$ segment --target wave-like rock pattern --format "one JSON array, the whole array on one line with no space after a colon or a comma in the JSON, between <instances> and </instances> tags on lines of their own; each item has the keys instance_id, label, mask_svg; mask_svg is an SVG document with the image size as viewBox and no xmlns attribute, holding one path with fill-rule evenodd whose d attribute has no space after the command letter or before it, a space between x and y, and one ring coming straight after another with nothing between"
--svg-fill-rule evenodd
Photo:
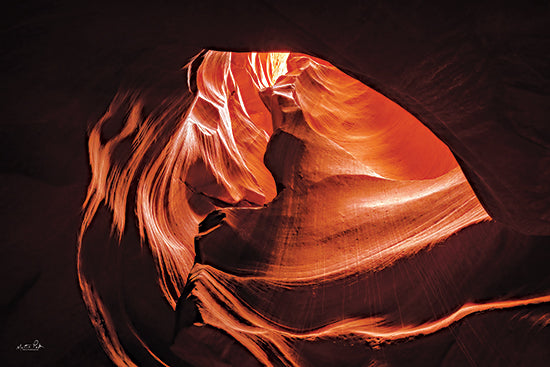
<instances>
[{"instance_id":1,"label":"wave-like rock pattern","mask_svg":"<svg viewBox=\"0 0 550 367\"><path fill-rule=\"evenodd\" d=\"M118 365L141 365L143 360L125 351L125 339L134 337L155 363L205 365L290 365L294 366L403 364L400 356L410 343L420 343L435 333L446 333L458 321L474 313L550 302L546 281L497 293L493 279L484 279L484 271L497 257L504 272L521 279L510 258L536 256L537 242L518 235L495 222L485 212L448 147L406 110L323 60L297 53L237 53L208 51L200 54L186 67L189 88L146 114L140 94L119 94L89 136L89 152L93 175L85 204L83 235L103 202L113 213L113 229L123 238L133 208L136 216L139 238L151 248L163 297L177 314L175 338L168 346L149 342L155 337L135 326L138 312L113 312L94 284L94 262L88 262L86 248L79 250L79 276L84 299L107 354ZM122 116L124 129L110 138L105 135L105 128ZM532 323L547 322L539 313Z\"/></svg>"}]
</instances>

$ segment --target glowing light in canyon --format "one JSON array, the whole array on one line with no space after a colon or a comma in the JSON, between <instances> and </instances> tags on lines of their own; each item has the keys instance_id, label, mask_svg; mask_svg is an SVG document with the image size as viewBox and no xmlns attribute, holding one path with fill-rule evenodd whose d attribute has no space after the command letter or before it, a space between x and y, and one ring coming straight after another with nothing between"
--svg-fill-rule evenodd
<instances>
[{"instance_id":1,"label":"glowing light in canyon","mask_svg":"<svg viewBox=\"0 0 550 367\"><path fill-rule=\"evenodd\" d=\"M550 301L550 295L454 305L449 312L434 313L403 321L372 303L389 302L391 310L399 308L399 302L376 301L360 293L376 286L376 273L440 244L469 225L491 220L479 202L450 150L425 126L402 107L323 60L297 53L239 53L206 51L187 64L188 87L179 97L171 97L146 115L140 93L119 93L107 112L89 133L89 153L92 176L85 203L81 234L85 232L103 202L112 212L113 230L120 236L129 224L127 206L134 208L141 240L149 246L156 261L159 287L173 309L181 296L192 299L201 317L194 325L208 325L227 332L264 365L303 365L296 341L323 338L359 338L370 346L433 333L472 313ZM83 260L79 254L79 277L84 300L106 351L117 366L134 365L120 343L107 309L80 268ZM104 129L121 110L126 111L124 127L113 137L105 138ZM291 316L277 311L293 299L303 299Z\"/></svg>"}]
</instances>

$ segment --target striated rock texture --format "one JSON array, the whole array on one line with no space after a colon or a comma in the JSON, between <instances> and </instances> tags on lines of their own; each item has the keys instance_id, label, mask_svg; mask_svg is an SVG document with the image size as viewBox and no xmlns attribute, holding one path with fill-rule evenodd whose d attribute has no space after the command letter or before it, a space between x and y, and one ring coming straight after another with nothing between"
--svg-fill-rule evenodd
<instances>
[{"instance_id":1,"label":"striated rock texture","mask_svg":"<svg viewBox=\"0 0 550 367\"><path fill-rule=\"evenodd\" d=\"M2 122L2 211L3 237L0 353L4 366L214 365L389 366L550 366L549 302L550 166L548 22L550 10L546 2L451 4L428 2L368 2L166 1L154 4L93 1L84 5L62 0L17 2L4 10ZM15 348L38 339L43 348L36 352L23 352Z\"/></svg>"},{"instance_id":2,"label":"striated rock texture","mask_svg":"<svg viewBox=\"0 0 550 367\"><path fill-rule=\"evenodd\" d=\"M96 290L97 262L91 259L85 241L79 253L79 277L83 296L105 351L117 365L143 364L143 359L127 352L121 337L128 328L151 358L166 364L219 365L270 365L317 366L326 363L315 355L327 343L350 351L326 364L386 364L377 351L393 348L443 332L471 314L550 302L546 288L510 289L501 294L493 294L480 273L485 262L473 253L491 252L504 243L505 230L488 217L449 149L414 117L392 101L324 61L298 53L240 53L203 51L187 67L188 89L181 97L163 101L157 109L146 115L139 95L118 94L109 110L90 133L89 147L92 177L86 201L82 233L86 231L103 200L113 213L113 229L122 238L128 215L128 205L135 208L139 237L152 251L163 296L176 313L175 334L171 342L152 341L153 334L135 326L136 319L131 302L115 317L101 292ZM107 139L101 136L118 114L126 121L120 132ZM465 258L449 259L449 253L464 253Z\"/></svg>"}]
</instances>

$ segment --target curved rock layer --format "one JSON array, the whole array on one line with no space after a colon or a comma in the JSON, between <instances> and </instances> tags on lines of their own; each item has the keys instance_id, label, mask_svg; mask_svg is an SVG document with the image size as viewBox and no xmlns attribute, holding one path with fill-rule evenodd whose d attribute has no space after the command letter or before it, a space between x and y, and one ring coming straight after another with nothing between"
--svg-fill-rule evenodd
<instances>
[{"instance_id":1,"label":"curved rock layer","mask_svg":"<svg viewBox=\"0 0 550 367\"><path fill-rule=\"evenodd\" d=\"M131 303L123 312L109 310L109 302L94 280L97 270L83 247L79 252L79 280L89 312L107 353L117 365L148 364L137 354L124 351L133 337L154 363L205 365L401 365L409 343L422 343L435 334L452 333L457 322L474 313L525 306L534 307L532 325L547 324L548 315L533 305L550 302L547 275L526 286L512 259L535 258L540 244L491 220L474 193L450 150L424 125L400 106L323 60L297 53L238 53L207 51L200 54L187 66L189 90L162 102L154 111L144 111L141 95L120 93L90 134L89 151L93 175L86 198L82 234L87 230L103 201L113 213L113 229L122 237L134 207L141 240L149 245L155 261L161 291L169 305L177 312L176 334L167 346L155 341L154 332L138 329L140 312L133 312ZM496 281L483 275L495 262L513 281ZM110 125L122 119L126 125L116 134L106 134Z\"/></svg>"}]
</instances>

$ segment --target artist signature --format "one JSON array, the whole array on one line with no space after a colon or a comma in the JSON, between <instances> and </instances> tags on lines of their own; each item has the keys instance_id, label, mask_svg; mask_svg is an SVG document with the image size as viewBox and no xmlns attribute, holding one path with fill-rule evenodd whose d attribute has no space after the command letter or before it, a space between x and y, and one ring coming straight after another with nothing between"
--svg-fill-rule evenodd
<instances>
[{"instance_id":1,"label":"artist signature","mask_svg":"<svg viewBox=\"0 0 550 367\"><path fill-rule=\"evenodd\" d=\"M41 349L46 348L37 340L33 340L35 341L31 344L19 344L16 348L16 350L23 351L37 351Z\"/></svg>"}]
</instances>

